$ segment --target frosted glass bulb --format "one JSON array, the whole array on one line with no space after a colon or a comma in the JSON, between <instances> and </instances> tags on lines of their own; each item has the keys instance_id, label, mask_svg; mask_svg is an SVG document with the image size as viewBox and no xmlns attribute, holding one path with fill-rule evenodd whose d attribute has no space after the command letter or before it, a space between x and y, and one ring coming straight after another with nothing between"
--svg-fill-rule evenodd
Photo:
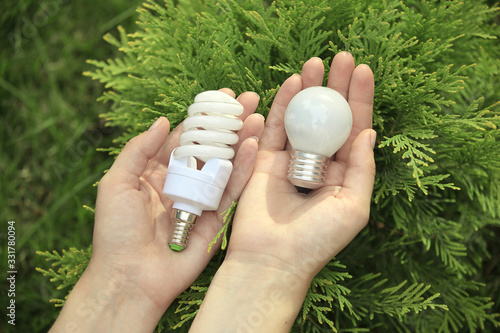
<instances>
[{"instance_id":1,"label":"frosted glass bulb","mask_svg":"<svg viewBox=\"0 0 500 333\"><path fill-rule=\"evenodd\" d=\"M183 123L183 132L179 138L180 145L172 152L163 191L166 196L174 202L172 213L172 227L169 244L173 250L182 251L187 245L190 232L203 211L209 211L217 209L233 168L232 164L229 160L234 156L234 150L230 145L237 143L238 139L237 131L243 126L242 120L237 117L243 113L244 109L242 105L228 94L218 91L205 91L196 96L194 102L188 109L188 117ZM202 169L198 170L198 163L196 159L206 162Z\"/></svg>"},{"instance_id":2,"label":"frosted glass bulb","mask_svg":"<svg viewBox=\"0 0 500 333\"><path fill-rule=\"evenodd\" d=\"M347 140L352 128L352 114L348 103L342 95L333 89L326 87L317 86L304 89L292 98L286 110L285 117L285 127L289 141L292 147L291 158L288 173L288 177L292 184L300 188L315 189L321 187L325 180L326 172L331 156L337 152Z\"/></svg>"}]
</instances>

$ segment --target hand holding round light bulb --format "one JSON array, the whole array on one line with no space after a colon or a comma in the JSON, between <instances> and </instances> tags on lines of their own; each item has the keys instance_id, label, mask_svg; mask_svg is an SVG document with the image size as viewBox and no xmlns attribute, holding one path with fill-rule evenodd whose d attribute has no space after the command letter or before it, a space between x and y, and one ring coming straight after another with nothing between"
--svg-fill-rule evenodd
<instances>
[{"instance_id":1,"label":"hand holding round light bulb","mask_svg":"<svg viewBox=\"0 0 500 333\"><path fill-rule=\"evenodd\" d=\"M338 93L346 99L352 113L352 130L350 126L350 113L342 111L341 127L330 124L331 128L323 128L318 130L335 133L344 144L327 152L315 152L324 155L331 154L338 149L335 155L329 158L324 184L307 195L299 193L287 177L291 149L300 147L302 136L299 130L303 124L292 124L293 120L311 123L325 115L321 109L316 115L312 109L303 119L285 116L294 96L306 93L313 87L321 86L324 75L323 62L316 57L305 62L301 76L294 75L285 81L277 94L267 119L265 129L259 144L259 151L254 172L241 197L235 217L226 261L255 263L260 262L263 266L278 267L294 274L303 274L305 280L311 279L327 262L345 247L366 224L368 220L375 170L373 147L376 133L371 129L374 88L373 75L369 67L365 65L355 66L352 56L345 51L335 55L329 74L327 88L313 88L317 90L325 90L330 97ZM289 142L293 139L285 132L285 122L288 128L295 126L297 142ZM313 132L312 148L317 149L319 137L314 138ZM347 133L342 132L342 126L347 127ZM300 105L291 105L300 111ZM329 93L331 89L336 90L334 94ZM333 142L334 147L339 142Z\"/></svg>"}]
</instances>

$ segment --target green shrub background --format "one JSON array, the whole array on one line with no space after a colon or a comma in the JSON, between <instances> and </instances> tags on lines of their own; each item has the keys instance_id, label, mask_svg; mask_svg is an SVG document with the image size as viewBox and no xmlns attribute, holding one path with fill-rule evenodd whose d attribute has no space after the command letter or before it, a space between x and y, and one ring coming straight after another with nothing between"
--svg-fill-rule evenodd
<instances>
[{"instance_id":1,"label":"green shrub background","mask_svg":"<svg viewBox=\"0 0 500 333\"><path fill-rule=\"evenodd\" d=\"M25 331L45 331L57 314L46 300L63 299L82 271L90 254L92 214L80 205L94 206L95 190L91 187L113 160L93 148L111 146L115 154L126 140L142 131L160 115L166 115L174 125L181 121L196 92L230 86L238 93L252 89L262 96L258 111L266 115L279 84L293 73L299 73L304 60L319 55L327 66L336 52L344 49L353 53L357 63L369 63L375 74L374 128L378 131L377 174L370 222L367 228L315 278L293 330L299 332L324 332L333 331L426 332L493 331L498 323L500 285L499 268L500 183L499 106L500 45L499 12L493 1L278 1L272 5L252 0L208 2L182 0L163 3L146 2L134 17L135 3L112 1L89 6L82 2L59 3L58 9L34 35L17 44L3 40L0 86L2 114L2 220L16 220L18 243L18 322ZM220 252L192 288L183 294L167 312L159 328L181 327L178 331L186 331L209 283L224 253ZM23 35L23 28L42 6L37 2L19 2L2 15L2 29ZM41 255L55 264L53 270L34 255L35 250L59 250ZM100 104L93 100L101 94L102 85L80 76L81 71L106 85ZM36 265L63 290L56 291L41 274L33 273ZM112 46L101 43L98 38L110 29L105 38ZM98 113L108 119L106 128L97 118ZM124 28L112 29L119 22Z\"/></svg>"},{"instance_id":2,"label":"green shrub background","mask_svg":"<svg viewBox=\"0 0 500 333\"><path fill-rule=\"evenodd\" d=\"M45 265L45 261L34 253L38 250L45 250L88 247L91 241L93 224L93 215L82 208L83 204L91 205L95 204L96 190L92 185L101 178L103 172L113 161L104 153L96 152L96 148L109 146L119 131L106 128L98 115L105 112L109 107L95 101L103 91L101 85L82 76L82 72L93 67L85 63L87 59L113 57L118 52L101 39L107 31L115 31L119 23L132 30L137 17L135 9L142 1L111 0L107 1L18 0L0 2L0 226L1 309L0 332L47 332L60 310L49 303L49 299L63 297L67 291L59 291L34 268ZM7 260L6 246L7 220L16 220L17 277L16 282L16 328L7 325L5 313L8 300L5 276Z\"/></svg>"}]
</instances>

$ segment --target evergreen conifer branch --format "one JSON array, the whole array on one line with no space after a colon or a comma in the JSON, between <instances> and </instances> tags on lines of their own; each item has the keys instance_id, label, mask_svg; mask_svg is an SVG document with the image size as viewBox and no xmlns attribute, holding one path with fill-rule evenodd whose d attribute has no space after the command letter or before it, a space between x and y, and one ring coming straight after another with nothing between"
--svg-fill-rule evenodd
<instances>
[{"instance_id":1,"label":"evergreen conifer branch","mask_svg":"<svg viewBox=\"0 0 500 333\"><path fill-rule=\"evenodd\" d=\"M247 90L254 90L262 97L257 111L266 116L279 86L288 76L299 72L307 58L318 56L324 60L326 73L333 56L343 50L351 52L357 64L366 63L373 69L375 81L374 126L378 133L378 147L375 151L377 171L369 226L314 279L293 330L297 332L351 332L382 331L386 332L473 331L498 325L498 300L489 300L497 286L481 283L492 280L480 269L490 254L495 232L500 224L500 112L498 82L500 74L500 27L494 23L499 14L499 6L488 6L487 1L383 1L353 0L319 1L310 0L292 1L225 0L210 2L165 0L163 4L148 0L138 11L137 31L128 34L121 28L104 38L121 53L114 59L88 61L95 68L83 74L104 84L105 91L99 101L109 104L109 112L102 115L109 125L124 129L115 146L104 150L116 155L128 140L142 131L160 116L167 116L173 128L182 121L195 95L204 90L230 87L238 94ZM158 325L158 332L174 327L186 331L223 256L222 250L214 258L195 284L177 299ZM78 254L71 250L56 254L40 254L60 266L60 270L38 269L68 291L83 271L91 252L89 248ZM339 261L350 268L340 267Z\"/></svg>"},{"instance_id":2,"label":"evergreen conifer branch","mask_svg":"<svg viewBox=\"0 0 500 333\"><path fill-rule=\"evenodd\" d=\"M87 266L91 256L92 250L92 246L89 246L87 249L79 250L75 248L71 248L68 250L62 250L60 255L56 250L51 252L47 251L36 251L37 255L44 257L47 262L52 262L51 267L59 267L56 272L53 268L45 269L37 267L36 270L45 276L50 277L51 282L57 285L57 289L60 290L67 289L67 295L70 292L80 277ZM67 296L63 299L52 299L51 302L55 303L55 306L62 307L64 304Z\"/></svg>"},{"instance_id":3,"label":"evergreen conifer branch","mask_svg":"<svg viewBox=\"0 0 500 333\"><path fill-rule=\"evenodd\" d=\"M213 246L217 243L218 239L222 237L222 240L221 249L224 250L226 249L228 240L227 239L227 234L229 226L236 211L237 206L238 202L233 202L230 207L220 215L224 215L223 220L223 225L221 229L216 235L212 241L209 244L207 251L210 252Z\"/></svg>"},{"instance_id":4,"label":"evergreen conifer branch","mask_svg":"<svg viewBox=\"0 0 500 333\"><path fill-rule=\"evenodd\" d=\"M345 266L341 264L337 261L333 260L316 275L311 284L306 295L302 309L302 321L301 325L303 326L307 320L313 318L321 324L325 323L335 332L337 332L334 322L328 315L333 309L333 302L336 301L335 307L342 311L346 310L356 319L360 319L355 312L352 305L346 297L351 291L340 284L343 280L353 278L346 272L336 271L335 268L345 269Z\"/></svg>"}]
</instances>

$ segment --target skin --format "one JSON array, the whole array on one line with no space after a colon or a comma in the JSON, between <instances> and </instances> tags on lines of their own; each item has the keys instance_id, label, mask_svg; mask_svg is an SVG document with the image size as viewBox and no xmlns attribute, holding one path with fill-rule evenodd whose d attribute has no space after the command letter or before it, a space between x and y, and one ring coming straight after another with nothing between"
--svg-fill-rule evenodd
<instances>
[{"instance_id":1,"label":"skin","mask_svg":"<svg viewBox=\"0 0 500 333\"><path fill-rule=\"evenodd\" d=\"M298 193L286 178L289 156L283 119L287 104L301 89L322 84L324 69L320 58L312 58L304 64L301 76L295 75L285 81L275 99L265 124L262 116L254 114L258 101L256 94L248 92L237 97L246 110L241 117L244 121L234 160L234 170L217 212L204 212L192 233L188 247L183 252L173 252L168 245L171 203L161 192L171 152L178 144L181 126L168 135L169 123L163 117L148 131L131 140L125 147L99 185L96 212L92 258L86 270L71 293L51 332L119 331L124 332L152 332L162 315L174 299L195 280L207 264L214 252L207 253L207 246L222 225L221 213L234 201L239 200L226 259L214 278L201 308L191 328L191 332L288 332L300 308L311 279L333 257L350 242L367 223L375 171L373 156L375 132L371 130L373 97L373 74L367 65L356 66L350 53L340 52L333 60L327 85L343 94L349 103L353 114L353 129L348 140L331 160L325 185L306 196ZM228 93L235 96L229 89L222 89Z\"/></svg>"}]
</instances>

